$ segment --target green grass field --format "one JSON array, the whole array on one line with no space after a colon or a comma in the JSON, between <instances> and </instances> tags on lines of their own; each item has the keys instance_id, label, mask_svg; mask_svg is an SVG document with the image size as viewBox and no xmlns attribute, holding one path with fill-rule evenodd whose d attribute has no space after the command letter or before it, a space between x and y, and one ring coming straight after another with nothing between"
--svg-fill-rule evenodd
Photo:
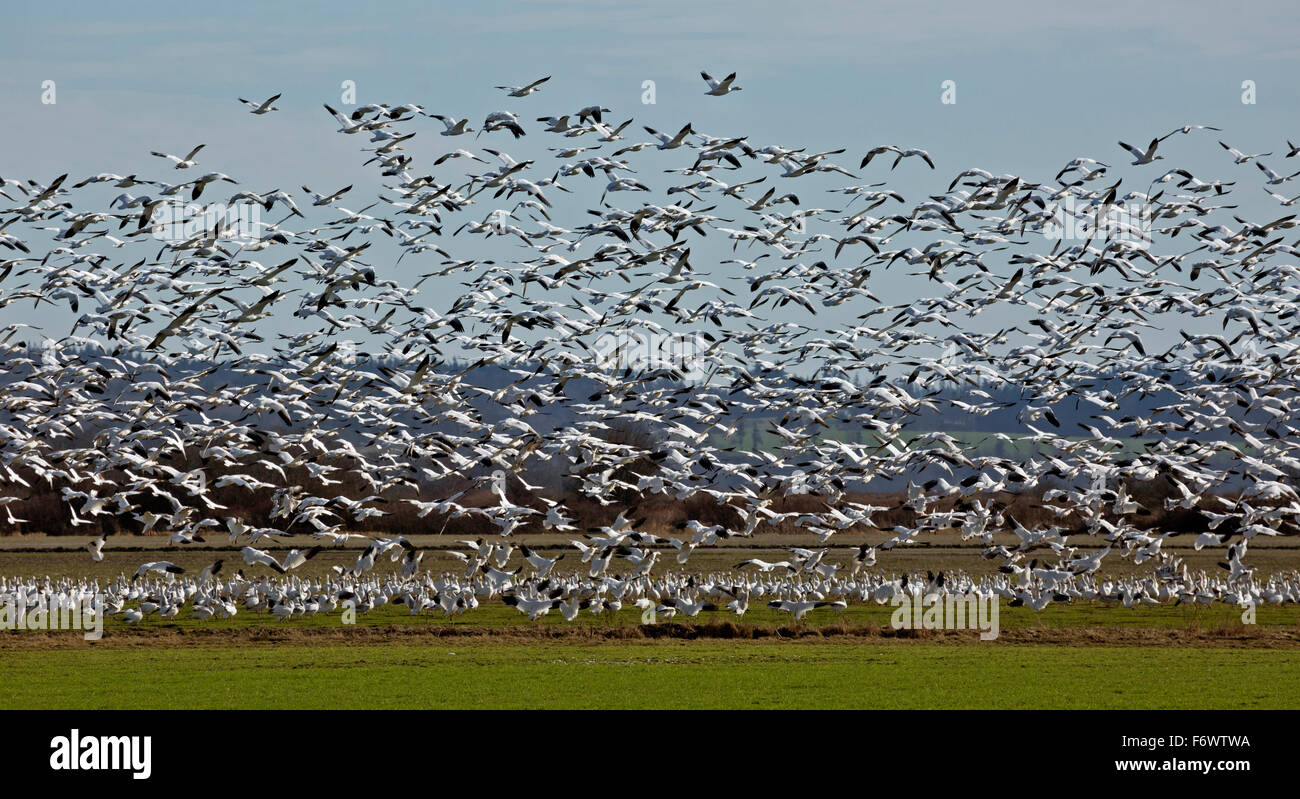
<instances>
[{"instance_id":1,"label":"green grass field","mask_svg":"<svg viewBox=\"0 0 1300 799\"><path fill-rule=\"evenodd\" d=\"M5 653L0 662L3 708L686 708L1299 708L1300 650L1263 650L943 645L915 642L881 644L658 641L587 646L567 644L528 645L442 641L433 645L289 646L240 648L104 649Z\"/></svg>"},{"instance_id":2,"label":"green grass field","mask_svg":"<svg viewBox=\"0 0 1300 799\"><path fill-rule=\"evenodd\" d=\"M1184 604L1129 608L1096 602L1056 603L1039 612L1025 607L1011 607L1004 601L999 607L998 622L1002 630L1026 629L1063 630L1086 628L1188 630L1243 630L1241 609L1219 603L1209 606ZM535 622L498 600L487 600L473 612L449 621L439 612L428 612L412 617L404 607L389 605L355 617L357 626L465 627L482 628L582 627L586 628L633 627L640 625L640 610L627 607L616 615L582 613L574 622L566 622L556 613L550 613ZM340 612L279 622L265 613L243 611L231 619L193 620L188 605L179 618L168 621L152 617L132 626L115 617L108 619L105 636L128 635L143 629L186 631L191 630L227 630L327 628L340 627ZM803 626L817 628L833 625L888 627L897 607L872 603L853 603L845 610L819 609L808 614ZM792 623L790 614L759 605L740 618L724 610L701 612L694 620L680 615L673 620L685 623L731 622L741 626L784 626ZM1300 629L1300 605L1262 606L1256 610L1255 627Z\"/></svg>"},{"instance_id":3,"label":"green grass field","mask_svg":"<svg viewBox=\"0 0 1300 799\"><path fill-rule=\"evenodd\" d=\"M652 629L640 628L640 612L630 607L616 615L583 613L572 623L553 613L534 623L497 599L485 599L481 607L456 620L432 612L410 617L405 607L389 605L358 616L354 627L341 624L340 612L279 622L266 614L243 610L230 620L193 620L188 605L174 621L151 617L134 626L112 617L99 642L87 643L78 632L0 631L0 709L44 708L1297 708L1300 699L1300 605L1259 607L1254 625L1243 625L1240 608L1219 604L1125 608L1097 602L1054 603L1042 612L1000 605L998 641L980 642L976 631L899 638L889 629L893 606L854 602L846 610L816 609L797 627L788 615L756 603L742 619L722 610ZM166 550L154 539L130 539L101 564L60 540L31 536L0 544L0 575L91 575L107 581L145 560L167 557L195 570L226 553L205 549ZM912 548L893 553L901 568L956 568L986 563L977 552L952 546ZM728 569L744 554L771 555L761 547L726 547L691 567ZM1299 549L1287 538L1260 550L1272 569L1293 569ZM325 575L333 564L350 565L357 552L330 549L304 567L302 577ZM434 568L456 568L437 548L443 540L427 542ZM539 544L554 549L565 542L554 536Z\"/></svg>"},{"instance_id":4,"label":"green grass field","mask_svg":"<svg viewBox=\"0 0 1300 799\"><path fill-rule=\"evenodd\" d=\"M113 619L99 642L86 643L79 633L0 633L0 709L357 708L1300 708L1300 646L1296 646L1297 608L1260 608L1258 625L1243 626L1234 608L1160 607L1126 609L1083 603L1051 606L1044 612L1002 607L1000 640L980 643L974 631L939 639L882 637L888 623L889 606L854 605L845 613L816 611L801 628L789 628L789 617L763 608L742 619L709 612L685 623L739 622L741 628L764 629L760 638L640 638L636 612L564 622L553 615L533 624L505 605L491 604L477 611L472 621L408 616L399 606L377 609L346 628L335 614L277 622L263 614L243 613L226 621L150 620L130 626Z\"/></svg>"}]
</instances>

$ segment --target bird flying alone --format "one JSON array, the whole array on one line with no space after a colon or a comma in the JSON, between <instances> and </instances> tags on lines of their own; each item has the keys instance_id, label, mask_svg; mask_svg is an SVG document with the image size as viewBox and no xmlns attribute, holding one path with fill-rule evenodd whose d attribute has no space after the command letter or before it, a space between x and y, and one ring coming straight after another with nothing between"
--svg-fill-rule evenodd
<instances>
[{"instance_id":1,"label":"bird flying alone","mask_svg":"<svg viewBox=\"0 0 1300 799\"><path fill-rule=\"evenodd\" d=\"M238 98L240 102L248 106L253 109L250 113L260 115L280 110L278 107L273 107L272 104L280 98L281 94L276 94L259 104L242 98Z\"/></svg>"},{"instance_id":2,"label":"bird flying alone","mask_svg":"<svg viewBox=\"0 0 1300 799\"><path fill-rule=\"evenodd\" d=\"M713 96L722 96L729 93L742 90L742 87L733 85L736 78L736 72L730 74L721 81L716 80L706 72L701 71L702 78L706 81L710 88L705 94Z\"/></svg>"},{"instance_id":3,"label":"bird flying alone","mask_svg":"<svg viewBox=\"0 0 1300 799\"><path fill-rule=\"evenodd\" d=\"M541 85L550 80L550 76L546 76L531 83L524 86L496 86L497 89L505 90L510 97L525 97L540 90Z\"/></svg>"}]
</instances>

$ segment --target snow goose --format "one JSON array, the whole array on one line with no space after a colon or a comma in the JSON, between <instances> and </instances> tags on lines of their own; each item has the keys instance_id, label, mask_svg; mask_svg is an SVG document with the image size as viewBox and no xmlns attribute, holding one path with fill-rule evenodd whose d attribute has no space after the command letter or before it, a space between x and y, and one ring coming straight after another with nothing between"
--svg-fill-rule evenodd
<instances>
[{"instance_id":1,"label":"snow goose","mask_svg":"<svg viewBox=\"0 0 1300 799\"><path fill-rule=\"evenodd\" d=\"M278 107L273 107L272 104L280 98L281 94L277 94L259 103L255 103L242 98L238 98L239 102L243 103L252 109L249 113L260 115L280 110Z\"/></svg>"},{"instance_id":2,"label":"snow goose","mask_svg":"<svg viewBox=\"0 0 1300 799\"><path fill-rule=\"evenodd\" d=\"M525 97L540 90L541 85L549 81L551 76L547 76L536 80L524 86L496 86L494 88L506 91L509 97Z\"/></svg>"},{"instance_id":3,"label":"snow goose","mask_svg":"<svg viewBox=\"0 0 1300 799\"><path fill-rule=\"evenodd\" d=\"M185 569L169 561L155 561L153 562L147 562L139 566L132 579L133 582L151 572L163 573L175 575L184 573Z\"/></svg>"},{"instance_id":4,"label":"snow goose","mask_svg":"<svg viewBox=\"0 0 1300 799\"><path fill-rule=\"evenodd\" d=\"M186 156L182 157L156 151L151 151L151 155L164 159L171 160L174 164L174 169L185 169L196 165L197 161L194 159L198 152L207 145L201 144L192 149Z\"/></svg>"},{"instance_id":5,"label":"snow goose","mask_svg":"<svg viewBox=\"0 0 1300 799\"><path fill-rule=\"evenodd\" d=\"M743 90L742 88L733 84L736 78L736 73L734 72L726 76L723 80L719 81L710 76L707 72L701 71L700 75L705 80L709 87L709 90L705 94L713 96L722 96L731 92Z\"/></svg>"}]
</instances>

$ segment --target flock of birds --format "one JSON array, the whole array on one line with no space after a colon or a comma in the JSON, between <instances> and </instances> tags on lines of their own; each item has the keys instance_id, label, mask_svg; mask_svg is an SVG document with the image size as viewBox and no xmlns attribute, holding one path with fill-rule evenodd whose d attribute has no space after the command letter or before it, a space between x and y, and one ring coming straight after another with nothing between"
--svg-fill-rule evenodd
<instances>
[{"instance_id":1,"label":"flock of birds","mask_svg":"<svg viewBox=\"0 0 1300 799\"><path fill-rule=\"evenodd\" d=\"M609 620L626 608L657 622L696 617L707 612L743 617L753 606L789 614L791 622L802 623L811 612L842 613L852 603L896 606L905 601L921 604L944 603L949 597L1041 609L1053 602L1095 602L1126 608L1185 603L1192 607L1226 603L1246 608L1300 602L1300 580L1294 573L1248 583L1203 573L1193 576L1176 563L1149 576L1101 576L1051 567L1012 568L1009 573L975 578L963 572L891 575L863 571L831 576L818 572L726 572L608 575L593 577L583 573L543 576L542 570L504 571L487 563L469 573L334 573L321 577L246 575L242 570L224 577L219 562L194 575L113 579L106 582L82 578L0 578L0 601L22 608L84 607L89 615L82 626L92 626L95 612L133 624L149 619L229 620L242 612L269 616L280 621L351 611L362 615L383 607L400 608L407 614L454 620L484 605L504 603L535 622L552 613L570 623L584 613ZM176 568L147 563L140 568L168 574Z\"/></svg>"},{"instance_id":2,"label":"flock of birds","mask_svg":"<svg viewBox=\"0 0 1300 799\"><path fill-rule=\"evenodd\" d=\"M801 619L813 609L889 600L904 591L983 593L1037 608L1061 601L1285 603L1300 601L1300 573L1259 575L1243 562L1252 539L1296 534L1300 280L1292 212L1260 224L1234 215L1233 196L1259 177L1270 204L1289 208L1285 176L1221 141L1231 179L1149 168L1175 144L1218 129L1189 124L1134 148L1129 191L1102 161L1075 157L1050 182L965 168L942 192L910 202L882 178L903 167L939 168L928 151L891 145L862 147L856 171L828 152L702 132L693 123L640 141L602 105L537 117L504 108L475 123L413 104L324 108L382 186L371 199L351 184L331 193L251 190L233 176L200 167L214 151L156 152L168 173L0 181L0 308L27 302L73 322L62 338L18 322L0 329L0 526L22 526L11 505L40 491L57 492L73 525L95 533L102 517L126 519L180 547L224 534L245 565L233 576L220 560L196 574L158 560L116 580L0 579L0 598L107 591L112 615L213 618L260 610L281 618L392 605L455 616L495 599L532 618L639 607L664 617L720 609L743 615L752 599ZM460 543L464 573L430 573L411 541L352 533L348 525L385 516L393 502L410 502L438 533L467 518L487 519L499 535ZM159 207L208 195L223 182L240 186L227 202L285 214L242 239L219 222L179 242L151 236ZM946 529L982 544L996 575L898 576L876 570L877 557ZM777 562L750 559L725 572L684 573L692 552L791 521L815 541ZM604 368L592 359L599 336L648 332L699 336L692 362ZM1031 446L1022 457L989 454L944 431L917 431L917 415L941 410L979 417L1016 407L1023 430L989 437ZM831 550L836 533L876 529L863 487L875 479L907 483L896 499L916 517L877 547ZM1193 572L1161 545L1173 534L1141 523L1153 512L1180 509L1205 517L1194 546L1224 550L1221 572ZM655 535L628 509L652 494L685 500L707 495L740 522L707 525L695 518ZM1098 220L1135 205L1151 225L1076 241L1040 238L1068 202ZM625 509L613 523L582 534L565 496L530 483L534 470L559 466L576 495ZM273 499L266 519L233 516L212 492L232 486ZM519 530L576 534L568 561L511 542ZM357 564L314 578L297 571L325 547L358 547ZM1006 511L1014 492L1040 493L1053 523L1026 526ZM876 294L884 275L903 269L922 296L890 304ZM1128 485L1157 480L1171 492L1158 509L1134 501ZM777 446L737 445L741 423L761 417ZM538 103L550 78L498 88L513 103ZM502 144L553 136L548 156L515 159ZM1151 566L1148 576L1104 577L1105 557ZM306 529L321 545L271 554L278 538ZM1116 418L1127 400L1174 397L1152 413ZM788 514L773 507L794 494L816 497L821 510ZM734 76L701 75L714 98L741 91ZM1089 423L1063 430L1057 412L1066 405L1090 410ZM491 496L476 505L441 487L459 479ZM281 95L240 102L260 116L278 111ZM477 142L416 153L430 135ZM510 375L501 387L475 381L488 368ZM823 433L845 425L862 432L854 442ZM1014 387L1020 402L997 400L988 387ZM639 440L613 434L624 424L649 431ZM576 420L559 426L546 421L561 406ZM122 192L105 203L92 193L103 184ZM104 535L87 546L102 561ZM332 487L362 484L352 497Z\"/></svg>"}]
</instances>

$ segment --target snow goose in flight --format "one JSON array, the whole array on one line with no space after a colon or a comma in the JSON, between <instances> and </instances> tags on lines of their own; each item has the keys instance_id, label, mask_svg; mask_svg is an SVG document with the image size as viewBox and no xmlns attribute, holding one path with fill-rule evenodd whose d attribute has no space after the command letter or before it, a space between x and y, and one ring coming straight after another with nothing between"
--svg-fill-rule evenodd
<instances>
[{"instance_id":1,"label":"snow goose in flight","mask_svg":"<svg viewBox=\"0 0 1300 799\"><path fill-rule=\"evenodd\" d=\"M193 189L191 195L191 200L197 200L206 186L210 183L220 180L234 184L239 182L221 172L210 172L192 181Z\"/></svg>"},{"instance_id":2,"label":"snow goose in flight","mask_svg":"<svg viewBox=\"0 0 1300 799\"><path fill-rule=\"evenodd\" d=\"M488 581L493 591L498 592L505 590L512 584L513 579L522 569L522 567L518 568L512 572L506 572L484 563L480 568L480 572Z\"/></svg>"},{"instance_id":3,"label":"snow goose in flight","mask_svg":"<svg viewBox=\"0 0 1300 799\"><path fill-rule=\"evenodd\" d=\"M283 560L279 565L279 572L286 573L302 566L309 560L321 552L323 548L319 546L316 546L304 551L296 549L291 549L285 556Z\"/></svg>"},{"instance_id":4,"label":"snow goose in flight","mask_svg":"<svg viewBox=\"0 0 1300 799\"><path fill-rule=\"evenodd\" d=\"M674 149L682 146L685 142L686 137L694 132L689 122L678 131L678 133L671 137L647 126L643 127L646 131L659 140L658 149L663 150Z\"/></svg>"},{"instance_id":5,"label":"snow goose in flight","mask_svg":"<svg viewBox=\"0 0 1300 799\"><path fill-rule=\"evenodd\" d=\"M1058 172L1055 179L1059 181L1062 176L1074 170L1079 170L1090 176L1100 176L1109 166L1093 159L1084 157L1076 157L1069 162L1060 172Z\"/></svg>"},{"instance_id":6,"label":"snow goose in flight","mask_svg":"<svg viewBox=\"0 0 1300 799\"><path fill-rule=\"evenodd\" d=\"M667 598L662 600L662 604L667 607L672 608L690 618L694 618L702 611L716 611L717 607L711 602L704 600L688 600L681 597Z\"/></svg>"},{"instance_id":7,"label":"snow goose in flight","mask_svg":"<svg viewBox=\"0 0 1300 799\"><path fill-rule=\"evenodd\" d=\"M612 142L620 140L624 138L620 133L634 120L630 118L628 120L613 128L603 125L598 119L593 125L594 130L600 134L597 138L598 141L605 142Z\"/></svg>"},{"instance_id":8,"label":"snow goose in flight","mask_svg":"<svg viewBox=\"0 0 1300 799\"><path fill-rule=\"evenodd\" d=\"M560 503L543 497L538 497L549 506L542 524L546 530L554 530L558 532L574 531L578 529L571 523L575 520L565 516L560 509Z\"/></svg>"},{"instance_id":9,"label":"snow goose in flight","mask_svg":"<svg viewBox=\"0 0 1300 799\"><path fill-rule=\"evenodd\" d=\"M561 614L565 621L573 621L581 610L586 609L592 606L592 600L582 599L575 597L570 598L568 602L556 600L557 606Z\"/></svg>"},{"instance_id":10,"label":"snow goose in flight","mask_svg":"<svg viewBox=\"0 0 1300 799\"><path fill-rule=\"evenodd\" d=\"M409 579L413 577L417 574L425 552L419 550L413 545L403 539L402 544L402 550L403 554L401 559L402 575L403 579Z\"/></svg>"},{"instance_id":11,"label":"snow goose in flight","mask_svg":"<svg viewBox=\"0 0 1300 799\"><path fill-rule=\"evenodd\" d=\"M742 87L733 85L736 78L736 72L732 73L720 81L713 78L707 72L701 71L702 78L706 81L710 88L705 94L713 96L722 96L732 92L742 90Z\"/></svg>"},{"instance_id":12,"label":"snow goose in flight","mask_svg":"<svg viewBox=\"0 0 1300 799\"><path fill-rule=\"evenodd\" d=\"M1184 125L1157 139L1162 141L1176 134L1189 134L1194 130L1205 130L1220 131L1220 129L1215 127L1203 125Z\"/></svg>"},{"instance_id":13,"label":"snow goose in flight","mask_svg":"<svg viewBox=\"0 0 1300 799\"><path fill-rule=\"evenodd\" d=\"M327 104L324 104L324 108L339 122L340 126L337 132L348 134L354 134L361 130L365 129L367 123L363 121L355 123L344 116Z\"/></svg>"},{"instance_id":14,"label":"snow goose in flight","mask_svg":"<svg viewBox=\"0 0 1300 799\"><path fill-rule=\"evenodd\" d=\"M1229 570L1231 582L1236 582L1244 577L1248 577L1255 571L1244 567L1242 561L1247 547L1245 540L1228 548L1227 562L1221 562L1217 564L1222 568Z\"/></svg>"},{"instance_id":15,"label":"snow goose in flight","mask_svg":"<svg viewBox=\"0 0 1300 799\"><path fill-rule=\"evenodd\" d=\"M598 105L592 105L580 109L577 113L580 122L584 122L591 120L597 123L602 123L602 113L608 113L612 110Z\"/></svg>"},{"instance_id":16,"label":"snow goose in flight","mask_svg":"<svg viewBox=\"0 0 1300 799\"><path fill-rule=\"evenodd\" d=\"M181 530L183 531L176 531L170 534L168 539L167 546L170 547L177 545L186 545L196 543L207 543L202 537L192 532Z\"/></svg>"},{"instance_id":17,"label":"snow goose in flight","mask_svg":"<svg viewBox=\"0 0 1300 799\"><path fill-rule=\"evenodd\" d=\"M1111 546L1105 548L1089 554L1080 556L1066 563L1065 568L1074 574L1091 574L1100 570L1102 561L1111 550Z\"/></svg>"},{"instance_id":18,"label":"snow goose in flight","mask_svg":"<svg viewBox=\"0 0 1300 799\"><path fill-rule=\"evenodd\" d=\"M541 85L550 80L550 76L546 76L531 83L524 86L496 86L495 88L506 91L509 97L525 97L540 90Z\"/></svg>"},{"instance_id":19,"label":"snow goose in flight","mask_svg":"<svg viewBox=\"0 0 1300 799\"><path fill-rule=\"evenodd\" d=\"M628 560L636 569L635 576L648 576L658 558L659 552L655 551L646 552L638 547L618 547L615 554Z\"/></svg>"},{"instance_id":20,"label":"snow goose in flight","mask_svg":"<svg viewBox=\"0 0 1300 799\"><path fill-rule=\"evenodd\" d=\"M429 116L439 120L444 124L445 130L439 135L448 136L458 136L475 130L468 125L468 119L457 119L435 114Z\"/></svg>"},{"instance_id":21,"label":"snow goose in flight","mask_svg":"<svg viewBox=\"0 0 1300 799\"><path fill-rule=\"evenodd\" d=\"M1266 185L1280 185L1289 181L1300 175L1300 171L1284 176L1277 173L1260 162L1256 162L1256 166L1263 172L1268 179Z\"/></svg>"},{"instance_id":22,"label":"snow goose in flight","mask_svg":"<svg viewBox=\"0 0 1300 799\"><path fill-rule=\"evenodd\" d=\"M101 533L101 535L87 544L86 549L90 552L93 562L101 562L104 558L102 550L106 543L106 533Z\"/></svg>"},{"instance_id":23,"label":"snow goose in flight","mask_svg":"<svg viewBox=\"0 0 1300 799\"><path fill-rule=\"evenodd\" d=\"M615 547L605 547L597 553L593 554L590 560L589 577L594 579L603 575L607 569L615 551Z\"/></svg>"},{"instance_id":24,"label":"snow goose in flight","mask_svg":"<svg viewBox=\"0 0 1300 799\"><path fill-rule=\"evenodd\" d=\"M351 573L356 577L368 571L374 567L376 559L379 553L379 545L374 543L370 543L358 558Z\"/></svg>"},{"instance_id":25,"label":"snow goose in flight","mask_svg":"<svg viewBox=\"0 0 1300 799\"><path fill-rule=\"evenodd\" d=\"M539 578L546 578L559 560L563 559L564 555L562 553L553 559L546 558L527 546L521 544L519 549L525 559L533 568Z\"/></svg>"},{"instance_id":26,"label":"snow goose in flight","mask_svg":"<svg viewBox=\"0 0 1300 799\"><path fill-rule=\"evenodd\" d=\"M516 140L527 134L519 123L518 115L507 111L496 111L490 113L486 118L476 138L484 133L504 129L510 131Z\"/></svg>"},{"instance_id":27,"label":"snow goose in flight","mask_svg":"<svg viewBox=\"0 0 1300 799\"><path fill-rule=\"evenodd\" d=\"M578 549L580 553L582 563L589 563L592 559L602 548L598 545L590 545L584 542L577 540L571 540L570 543Z\"/></svg>"},{"instance_id":28,"label":"snow goose in flight","mask_svg":"<svg viewBox=\"0 0 1300 799\"><path fill-rule=\"evenodd\" d=\"M284 573L284 569L278 561L266 551L257 549L251 546L244 546L241 549L246 564L251 565L261 564L267 566L275 571L279 573Z\"/></svg>"},{"instance_id":29,"label":"snow goose in flight","mask_svg":"<svg viewBox=\"0 0 1300 799\"><path fill-rule=\"evenodd\" d=\"M865 568L870 568L875 565L877 557L876 549L866 544L862 544L859 548L858 552L854 555L851 573L855 575L861 570Z\"/></svg>"},{"instance_id":30,"label":"snow goose in flight","mask_svg":"<svg viewBox=\"0 0 1300 799\"><path fill-rule=\"evenodd\" d=\"M133 582L146 574L153 572L175 574L182 574L186 570L169 561L157 561L142 564L137 570L132 579Z\"/></svg>"},{"instance_id":31,"label":"snow goose in flight","mask_svg":"<svg viewBox=\"0 0 1300 799\"><path fill-rule=\"evenodd\" d=\"M629 178L613 178L607 185L601 196L601 203L604 203L607 194L611 192L624 191L650 191L650 188L636 180Z\"/></svg>"},{"instance_id":32,"label":"snow goose in flight","mask_svg":"<svg viewBox=\"0 0 1300 799\"><path fill-rule=\"evenodd\" d=\"M1272 155L1272 152L1249 155L1247 155L1221 141L1218 143L1234 157L1234 163L1239 165L1250 162L1254 159Z\"/></svg>"},{"instance_id":33,"label":"snow goose in flight","mask_svg":"<svg viewBox=\"0 0 1300 799\"><path fill-rule=\"evenodd\" d=\"M643 619L646 611L652 611L658 621L665 621L675 616L677 612L676 608L671 606L659 603L649 597L641 597L635 601L634 606L643 611Z\"/></svg>"},{"instance_id":34,"label":"snow goose in flight","mask_svg":"<svg viewBox=\"0 0 1300 799\"><path fill-rule=\"evenodd\" d=\"M440 165L449 159L462 157L477 161L481 163L488 163L487 161L479 157L475 154L465 149L457 149L453 151L445 154L434 161L434 165Z\"/></svg>"},{"instance_id":35,"label":"snow goose in flight","mask_svg":"<svg viewBox=\"0 0 1300 799\"><path fill-rule=\"evenodd\" d=\"M198 577L198 583L202 585L219 575L223 567L224 559L218 559L201 570Z\"/></svg>"},{"instance_id":36,"label":"snow goose in flight","mask_svg":"<svg viewBox=\"0 0 1300 799\"><path fill-rule=\"evenodd\" d=\"M276 111L281 110L277 107L273 107L272 105L282 94L276 94L259 104L242 98L238 98L240 102L248 106L253 109L250 113L257 115L265 114L272 111Z\"/></svg>"},{"instance_id":37,"label":"snow goose in flight","mask_svg":"<svg viewBox=\"0 0 1300 799\"><path fill-rule=\"evenodd\" d=\"M314 538L326 540L334 547L341 547L353 540L362 541L370 541L369 537L363 534L338 532L331 530L319 530L312 533Z\"/></svg>"},{"instance_id":38,"label":"snow goose in flight","mask_svg":"<svg viewBox=\"0 0 1300 799\"><path fill-rule=\"evenodd\" d=\"M778 568L784 568L792 571L795 567L788 561L768 562L755 558L739 562L734 568L742 569L748 566L754 566L764 573L769 573Z\"/></svg>"},{"instance_id":39,"label":"snow goose in flight","mask_svg":"<svg viewBox=\"0 0 1300 799\"><path fill-rule=\"evenodd\" d=\"M1290 207L1300 201L1300 195L1291 198L1287 198L1265 188L1264 190L1273 198L1279 202L1283 207Z\"/></svg>"},{"instance_id":40,"label":"snow goose in flight","mask_svg":"<svg viewBox=\"0 0 1300 799\"><path fill-rule=\"evenodd\" d=\"M846 609L846 604L843 600L831 601L805 600L806 601L778 599L768 602L768 608L791 613L795 622L802 622L807 613L815 608L829 607L839 610Z\"/></svg>"},{"instance_id":41,"label":"snow goose in flight","mask_svg":"<svg viewBox=\"0 0 1300 799\"><path fill-rule=\"evenodd\" d=\"M1134 166L1147 164L1151 163L1155 160L1162 160L1163 156L1155 155L1160 139L1156 138L1151 141L1145 153L1132 146L1120 140L1118 144L1132 154L1135 160L1130 164Z\"/></svg>"},{"instance_id":42,"label":"snow goose in flight","mask_svg":"<svg viewBox=\"0 0 1300 799\"><path fill-rule=\"evenodd\" d=\"M196 165L198 161L194 160L197 153L206 146L203 143L194 148L183 158L173 155L155 151L151 151L151 155L173 161L175 165L174 169L185 169Z\"/></svg>"},{"instance_id":43,"label":"snow goose in flight","mask_svg":"<svg viewBox=\"0 0 1300 799\"><path fill-rule=\"evenodd\" d=\"M130 188L139 185L153 184L153 181L144 180L140 180L133 174L125 177L110 173L102 173L88 178L74 185L73 188L80 188L92 183L110 182L114 182L114 187L119 188Z\"/></svg>"},{"instance_id":44,"label":"snow goose in flight","mask_svg":"<svg viewBox=\"0 0 1300 799\"><path fill-rule=\"evenodd\" d=\"M727 610L738 616L742 616L747 612L750 595L750 590L742 586L733 586L730 588L720 586L719 590L733 598L727 604Z\"/></svg>"},{"instance_id":45,"label":"snow goose in flight","mask_svg":"<svg viewBox=\"0 0 1300 799\"><path fill-rule=\"evenodd\" d=\"M323 206L328 205L339 199L345 194L353 188L350 184L329 195L323 195L313 191L306 186L302 186L303 191L313 196L313 206Z\"/></svg>"},{"instance_id":46,"label":"snow goose in flight","mask_svg":"<svg viewBox=\"0 0 1300 799\"><path fill-rule=\"evenodd\" d=\"M905 150L894 145L883 145L874 148L868 152L860 162L860 169L865 168L873 158L885 152L895 152L896 157L891 169L895 168L904 157L921 157L932 170L936 167L927 151L915 148Z\"/></svg>"},{"instance_id":47,"label":"snow goose in flight","mask_svg":"<svg viewBox=\"0 0 1300 799\"><path fill-rule=\"evenodd\" d=\"M537 121L547 123L546 132L565 133L579 129L579 126L572 125L569 120L569 115L565 115L558 117L543 117L537 118Z\"/></svg>"},{"instance_id":48,"label":"snow goose in flight","mask_svg":"<svg viewBox=\"0 0 1300 799\"><path fill-rule=\"evenodd\" d=\"M514 595L508 595L501 597L504 603L529 616L530 621L536 621L542 616L548 613L553 608L559 606L559 601L550 599L531 599Z\"/></svg>"}]
</instances>

